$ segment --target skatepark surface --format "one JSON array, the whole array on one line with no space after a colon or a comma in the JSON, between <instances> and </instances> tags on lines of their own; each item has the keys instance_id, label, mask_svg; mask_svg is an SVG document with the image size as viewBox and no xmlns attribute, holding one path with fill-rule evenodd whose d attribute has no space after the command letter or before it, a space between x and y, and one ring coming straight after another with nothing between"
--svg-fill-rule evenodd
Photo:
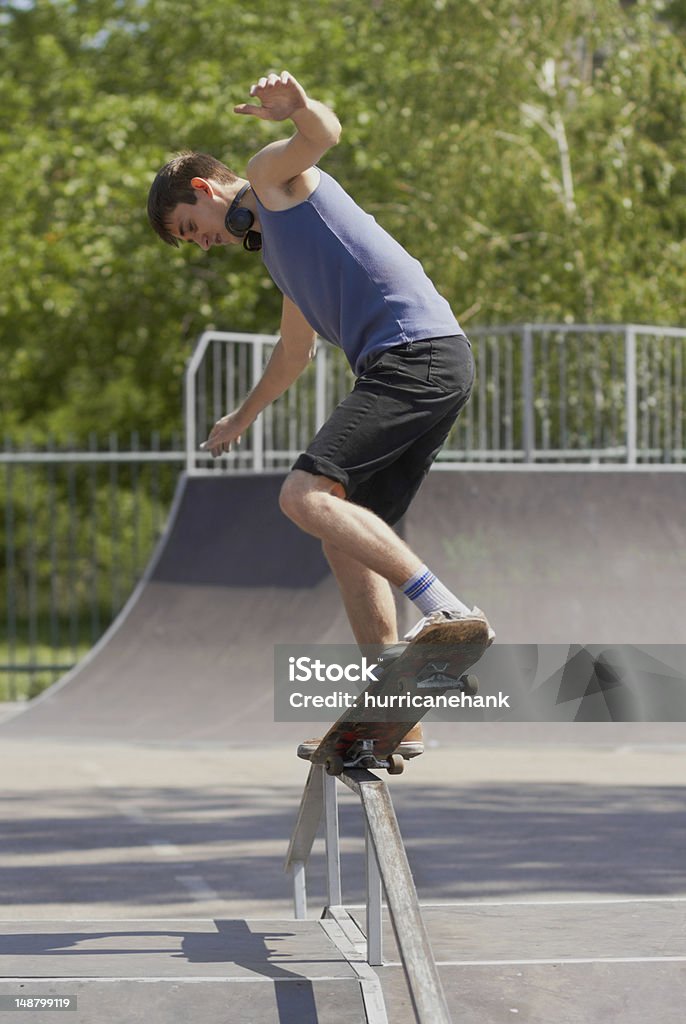
<instances>
[{"instance_id":1,"label":"skatepark surface","mask_svg":"<svg viewBox=\"0 0 686 1024\"><path fill-rule=\"evenodd\" d=\"M214 1020L234 1024L365 1024L359 951L343 955L330 927L317 919L326 899L320 840L308 870L309 920L295 922L283 862L307 768L294 751L313 725L273 722L273 644L351 640L334 587L316 543L289 526L277 509L278 476L183 480L167 532L145 579L106 638L81 666L30 707L11 710L0 724L1 817L0 894L0 1000L18 995L77 995L78 1009L68 1021L111 1022ZM391 783L393 799L453 1020L475 1024L517 1020L528 1024L681 1023L686 977L684 839L686 832L686 726L681 722L604 722L431 723L427 752ZM465 596L486 607L500 638L513 643L677 644L683 642L686 478L679 473L432 473L401 530L414 548ZM364 929L364 837L358 801L340 786L344 902ZM415 1020L388 921L384 965L376 969L391 1024ZM34 1010L36 1024L54 1018Z\"/></svg>"},{"instance_id":2,"label":"skatepark surface","mask_svg":"<svg viewBox=\"0 0 686 1024\"><path fill-rule=\"evenodd\" d=\"M353 969L317 919L326 900L321 840L317 841L308 873L309 920L294 922L284 858L306 772L289 745L244 751L12 740L1 746L3 849L0 876L0 994L77 995L79 1011L68 1020L185 1022L198 1016L228 1024L366 1024ZM681 1023L686 963L684 852L686 813L685 747L532 746L437 747L418 759L390 786L436 960L455 1024L523 1020L528 1024ZM364 839L358 802L340 786L344 902L364 928ZM411 1024L414 1017L387 919L384 939L385 965L374 970L382 985L389 1023Z\"/></svg>"}]
</instances>

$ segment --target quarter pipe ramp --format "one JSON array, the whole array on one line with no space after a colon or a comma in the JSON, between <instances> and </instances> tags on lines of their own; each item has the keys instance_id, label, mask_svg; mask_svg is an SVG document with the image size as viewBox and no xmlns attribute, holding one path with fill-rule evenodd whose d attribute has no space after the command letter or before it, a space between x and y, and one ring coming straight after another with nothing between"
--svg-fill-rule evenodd
<instances>
[{"instance_id":1,"label":"quarter pipe ramp","mask_svg":"<svg viewBox=\"0 0 686 1024\"><path fill-rule=\"evenodd\" d=\"M258 743L303 739L313 726L273 722L273 645L288 643L352 643L352 636L319 543L294 527L278 510L279 475L181 478L168 528L139 587L106 635L80 665L0 728L4 736L105 739L154 743ZM399 529L412 548L462 597L483 607L498 632L498 641L512 644L657 645L684 643L686 607L686 474L661 472L464 470L431 473ZM400 609L401 629L417 618L406 601Z\"/></svg>"}]
</instances>

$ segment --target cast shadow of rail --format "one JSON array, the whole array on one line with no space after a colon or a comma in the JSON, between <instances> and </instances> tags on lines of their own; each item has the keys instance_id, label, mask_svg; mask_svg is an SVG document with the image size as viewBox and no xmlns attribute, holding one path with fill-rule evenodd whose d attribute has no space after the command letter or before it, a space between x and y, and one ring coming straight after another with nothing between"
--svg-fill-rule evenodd
<instances>
[{"instance_id":1,"label":"cast shadow of rail","mask_svg":"<svg viewBox=\"0 0 686 1024\"><path fill-rule=\"evenodd\" d=\"M190 893L181 891L170 862L150 855L148 828L126 820L108 803L141 808L152 817L155 838L180 848L184 871L197 869L223 902L240 902L250 916L265 916L290 903L290 882L283 872L286 843L294 825L299 794L292 786L259 795L239 793L220 787L113 788L105 798L102 790L53 790L33 815L23 793L0 795L0 819L4 863L0 860L0 901L5 919L12 918L12 905L57 907L96 905L138 905L179 916L197 908ZM686 786L557 783L461 784L457 778L435 786L402 780L392 788L394 803L421 899L503 898L550 893L673 895L684 892L683 858L686 829ZM342 858L346 900L359 902L365 894L362 822L356 799L341 797ZM323 891L323 859L314 853L311 877L313 900Z\"/></svg>"},{"instance_id":2,"label":"cast shadow of rail","mask_svg":"<svg viewBox=\"0 0 686 1024\"><path fill-rule=\"evenodd\" d=\"M116 928L51 932L16 933L7 928L0 936L0 962L11 966L11 973L18 978L103 977L126 980L139 977L169 978L169 984L182 980L185 966L201 965L214 968L207 972L208 981L222 979L224 975L216 968L225 965L227 980L259 977L272 984L279 1024L317 1024L320 1020L313 981L307 978L308 970L331 962L322 946L322 956L292 956L284 947L295 935L288 927L263 927L240 920L213 920L215 931L194 931L171 928L147 929ZM296 960L298 965L289 970L287 964ZM197 969L189 972L197 980ZM98 960L104 967L98 970Z\"/></svg>"}]
</instances>

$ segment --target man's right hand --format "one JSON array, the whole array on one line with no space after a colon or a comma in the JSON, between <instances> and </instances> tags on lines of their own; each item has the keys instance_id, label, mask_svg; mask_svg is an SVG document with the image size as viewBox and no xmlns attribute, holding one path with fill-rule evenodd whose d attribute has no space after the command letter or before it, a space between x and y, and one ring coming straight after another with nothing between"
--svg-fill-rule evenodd
<instances>
[{"instance_id":1,"label":"man's right hand","mask_svg":"<svg viewBox=\"0 0 686 1024\"><path fill-rule=\"evenodd\" d=\"M250 422L246 422L245 417L241 415L239 411L235 411L217 421L211 431L207 440L199 446L202 451L210 451L214 459L222 454L231 451L232 445L240 442L242 433L250 426Z\"/></svg>"}]
</instances>

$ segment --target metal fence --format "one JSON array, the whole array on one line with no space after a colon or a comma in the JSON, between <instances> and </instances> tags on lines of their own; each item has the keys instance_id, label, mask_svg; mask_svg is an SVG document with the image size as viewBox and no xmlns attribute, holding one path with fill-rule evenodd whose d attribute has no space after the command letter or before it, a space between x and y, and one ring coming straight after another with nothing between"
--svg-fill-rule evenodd
<instances>
[{"instance_id":1,"label":"metal fence","mask_svg":"<svg viewBox=\"0 0 686 1024\"><path fill-rule=\"evenodd\" d=\"M496 459L507 457L529 463L537 461L616 462L634 465L641 463L684 463L685 452L684 374L686 359L686 329L628 325L539 325L475 330L474 335L478 371L474 410L478 427L475 435L479 458Z\"/></svg>"},{"instance_id":2,"label":"metal fence","mask_svg":"<svg viewBox=\"0 0 686 1024\"><path fill-rule=\"evenodd\" d=\"M476 390L439 456L439 468L457 468L461 465L556 463L605 464L684 464L686 419L684 407L686 329L627 325L556 325L540 324L471 329L470 333L477 366ZM238 470L268 470L288 467L354 382L341 352L321 342L315 362L287 393L264 412L244 438L239 449L215 461L197 448L215 421L240 401L259 379L277 337L211 331L203 334L188 367L186 380L187 470L192 474Z\"/></svg>"},{"instance_id":3,"label":"metal fence","mask_svg":"<svg viewBox=\"0 0 686 1024\"><path fill-rule=\"evenodd\" d=\"M3 508L0 523L0 636L0 699L11 700L33 695L71 667L95 643L124 604L141 574L165 522L184 455L180 436L163 443L156 434L143 446L135 433L126 440L127 450L121 450L121 439L111 435L104 448L91 436L84 450L74 450L74 443L60 447L50 443L38 452L28 442L19 446L6 439L0 454L0 486Z\"/></svg>"}]
</instances>

